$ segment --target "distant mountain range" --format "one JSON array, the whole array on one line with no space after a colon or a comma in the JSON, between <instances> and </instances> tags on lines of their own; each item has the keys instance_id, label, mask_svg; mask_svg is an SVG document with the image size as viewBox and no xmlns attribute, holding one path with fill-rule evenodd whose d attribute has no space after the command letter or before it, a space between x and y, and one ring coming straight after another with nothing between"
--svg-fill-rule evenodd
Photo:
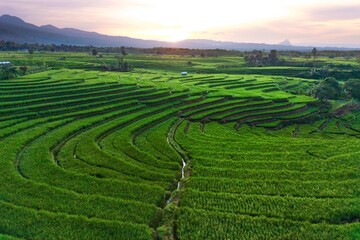
<instances>
[{"instance_id":1,"label":"distant mountain range","mask_svg":"<svg viewBox=\"0 0 360 240\"><path fill-rule=\"evenodd\" d=\"M291 42L287 39L279 43L278 44L278 45L291 46L292 46Z\"/></svg>"},{"instance_id":2,"label":"distant mountain range","mask_svg":"<svg viewBox=\"0 0 360 240\"><path fill-rule=\"evenodd\" d=\"M54 44L59 45L61 44L86 46L90 45L98 47L118 47L122 46L129 47L145 48L162 47L186 48L195 49L214 49L237 50L243 51L260 50L270 50L272 49L281 50L309 51L314 47L297 46L293 46L288 39L278 44L239 43L235 42L226 42L201 39L194 39L184 40L176 43L161 41L139 39L122 36L113 36L105 35L94 32L89 32L71 28L65 28L61 29L51 25L38 26L28 23L17 17L6 15L0 16L0 41L10 41L20 43ZM339 48L330 47L326 48L317 48L324 50L352 50L348 48Z\"/></svg>"}]
</instances>

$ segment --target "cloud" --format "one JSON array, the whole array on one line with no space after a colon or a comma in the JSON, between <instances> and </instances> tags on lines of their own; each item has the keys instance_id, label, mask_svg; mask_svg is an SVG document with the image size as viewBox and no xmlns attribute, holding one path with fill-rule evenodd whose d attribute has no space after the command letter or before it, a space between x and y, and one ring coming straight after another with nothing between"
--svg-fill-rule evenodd
<instances>
[{"instance_id":1,"label":"cloud","mask_svg":"<svg viewBox=\"0 0 360 240\"><path fill-rule=\"evenodd\" d=\"M265 43L278 43L288 38L293 44L298 45L336 46L343 46L360 47L360 5L352 5L339 7L338 5L326 7L326 8L315 5L313 7L305 6L292 9L287 17L275 20L266 20L259 22L234 26L229 26L220 30L224 33L219 39L217 35L212 35L219 40ZM214 33L220 29L214 29Z\"/></svg>"},{"instance_id":2,"label":"cloud","mask_svg":"<svg viewBox=\"0 0 360 240\"><path fill-rule=\"evenodd\" d=\"M134 5L134 2L129 0L118 0L120 1L112 0L99 1L97 0L75 0L71 1L61 0L50 0L46 1L42 0L4 0L0 2L0 6L16 6L20 9L26 7L24 8L32 7L33 9L37 8L40 10L45 9L49 9L53 8L61 10L61 9L74 10L85 8L93 8L91 7L100 8L105 8L109 7L110 8L115 6L118 7L123 7L131 5Z\"/></svg>"},{"instance_id":3,"label":"cloud","mask_svg":"<svg viewBox=\"0 0 360 240\"><path fill-rule=\"evenodd\" d=\"M337 46L345 46L360 47L359 41L360 37L360 20L356 22L347 20L350 22L345 24L325 23L315 23L312 21L306 21L300 17L283 20L267 21L255 24L247 24L228 27L221 29L222 35L211 34L201 35L196 35L196 37L209 38L220 40L242 42L271 43L277 43L282 41L288 39L295 45ZM210 32L216 33L220 29L214 29Z\"/></svg>"},{"instance_id":4,"label":"cloud","mask_svg":"<svg viewBox=\"0 0 360 240\"><path fill-rule=\"evenodd\" d=\"M359 44L360 22L360 7L359 0L342 0L340 4L338 0L294 0L290 1L276 0L271 1L265 0L240 1L236 0L211 1L201 0L175 0L171 1L165 0L74 0L70 1L62 0L0 0L0 14L9 14L17 16L28 22L38 25L50 24L60 27L71 27L89 31L96 31L104 34L137 37L148 39L175 39L185 36L191 38L204 38L225 41L278 43L288 38L293 44L310 44L314 43L335 44Z\"/></svg>"},{"instance_id":5,"label":"cloud","mask_svg":"<svg viewBox=\"0 0 360 240\"><path fill-rule=\"evenodd\" d=\"M339 6L322 7L311 9L309 12L309 17L314 20L321 21L336 21L349 20L353 20L360 19L360 4L357 5Z\"/></svg>"}]
</instances>

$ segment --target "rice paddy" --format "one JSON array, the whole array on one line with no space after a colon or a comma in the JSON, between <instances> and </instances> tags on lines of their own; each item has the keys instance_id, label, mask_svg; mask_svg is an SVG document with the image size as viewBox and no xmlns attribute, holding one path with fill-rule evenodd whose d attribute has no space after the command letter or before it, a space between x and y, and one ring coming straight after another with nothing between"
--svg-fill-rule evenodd
<instances>
[{"instance_id":1,"label":"rice paddy","mask_svg":"<svg viewBox=\"0 0 360 240\"><path fill-rule=\"evenodd\" d=\"M151 68L156 60L143 56L141 68L129 73L106 72L97 70L95 60L85 55L78 66L80 55L69 53L57 68L0 82L0 239L281 239L360 239L360 160L360 131L359 112L354 112L344 117L333 116L319 100L303 94L294 94L311 86L316 80L293 77L296 73L282 75L282 69L275 68L276 73L235 74L231 73L191 73L181 77L182 66L179 59L167 62L159 60L165 66L163 70ZM57 55L46 54L34 59L56 66ZM15 62L24 61L22 54L14 54Z\"/></svg>"}]
</instances>

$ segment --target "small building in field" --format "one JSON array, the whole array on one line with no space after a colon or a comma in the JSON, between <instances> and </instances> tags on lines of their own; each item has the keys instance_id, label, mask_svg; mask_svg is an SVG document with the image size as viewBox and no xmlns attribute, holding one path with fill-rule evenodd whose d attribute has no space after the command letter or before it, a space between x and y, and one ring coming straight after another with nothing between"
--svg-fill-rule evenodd
<instances>
[{"instance_id":1,"label":"small building in field","mask_svg":"<svg viewBox=\"0 0 360 240\"><path fill-rule=\"evenodd\" d=\"M0 66L11 65L11 62L7 61L0 61Z\"/></svg>"},{"instance_id":2,"label":"small building in field","mask_svg":"<svg viewBox=\"0 0 360 240\"><path fill-rule=\"evenodd\" d=\"M187 76L188 73L184 71L185 72L181 72L182 77L183 76Z\"/></svg>"}]
</instances>

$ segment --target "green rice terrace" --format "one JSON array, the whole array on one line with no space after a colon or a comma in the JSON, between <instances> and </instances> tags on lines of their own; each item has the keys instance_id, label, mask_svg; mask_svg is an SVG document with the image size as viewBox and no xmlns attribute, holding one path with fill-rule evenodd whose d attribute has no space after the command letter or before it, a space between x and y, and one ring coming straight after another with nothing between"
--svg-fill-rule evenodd
<instances>
[{"instance_id":1,"label":"green rice terrace","mask_svg":"<svg viewBox=\"0 0 360 240\"><path fill-rule=\"evenodd\" d=\"M0 57L18 64L22 61L47 62L47 70L0 81L0 239L216 239L360 239L360 111L346 110L347 101L333 101L323 102L304 93L320 80L296 77L296 72L304 67L284 67L284 76L280 67L265 68L248 68L248 73L242 72L245 68L243 60L234 58L193 58L195 72L188 66L186 57L129 56L127 61L135 67L132 72L109 72L97 68L98 61L110 61L108 55L100 60L86 54L34 54L34 59L29 60L21 53L0 53ZM240 65L238 74L234 65L237 60ZM189 72L185 77L179 73L184 70ZM221 62L233 67L219 67Z\"/></svg>"}]
</instances>

